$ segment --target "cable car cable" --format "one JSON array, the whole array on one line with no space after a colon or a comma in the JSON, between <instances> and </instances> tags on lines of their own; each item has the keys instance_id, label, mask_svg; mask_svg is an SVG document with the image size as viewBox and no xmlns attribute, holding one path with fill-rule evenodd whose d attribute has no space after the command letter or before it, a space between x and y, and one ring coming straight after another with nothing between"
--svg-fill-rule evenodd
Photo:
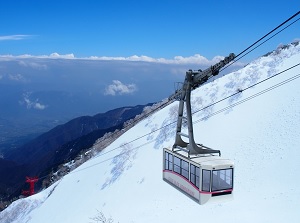
<instances>
[{"instance_id":1,"label":"cable car cable","mask_svg":"<svg viewBox=\"0 0 300 223\"><path fill-rule=\"evenodd\" d=\"M266 34L258 40L244 50L235 56L238 57L245 52L255 45L263 39L269 35L282 26L294 18L300 14L300 11L299 11L292 16L283 22L275 28Z\"/></svg>"},{"instance_id":2,"label":"cable car cable","mask_svg":"<svg viewBox=\"0 0 300 223\"><path fill-rule=\"evenodd\" d=\"M206 120L211 117L223 112L243 103L257 97L261 95L277 88L281 86L297 79L300 78L300 74L298 74L281 82L272 86L257 93L246 98L242 100L232 104L211 114L200 119L192 123L194 123L194 124L204 120Z\"/></svg>"},{"instance_id":3,"label":"cable car cable","mask_svg":"<svg viewBox=\"0 0 300 223\"><path fill-rule=\"evenodd\" d=\"M242 90L236 92L217 101L205 107L201 108L201 109L194 112L191 114L194 114L201 111L206 109L225 100L236 95L241 93L241 92L249 89L252 88L257 85L262 83L279 75L283 73L300 65L300 63L299 63L295 65L286 69L271 76L252 85L251 85L244 89L240 89Z\"/></svg>"},{"instance_id":4,"label":"cable car cable","mask_svg":"<svg viewBox=\"0 0 300 223\"><path fill-rule=\"evenodd\" d=\"M283 31L295 23L300 20L300 18L297 19L283 28L273 35L261 43L260 44L249 51L248 50L254 46L269 35L273 32L275 31L283 25L300 14L300 11L297 12L297 13L292 16L284 22L279 25L267 34L266 34L254 43L238 54L236 55L236 59L231 63L230 63L220 70L220 72L227 68L247 55L251 52L253 51L271 39ZM246 52L247 51L249 52ZM242 55L243 54L245 55Z\"/></svg>"},{"instance_id":5,"label":"cable car cable","mask_svg":"<svg viewBox=\"0 0 300 223\"><path fill-rule=\"evenodd\" d=\"M296 22L300 20L300 18L299 18L292 23L282 29L264 41L258 45L254 48L249 51L240 57L236 59L231 63L227 65L219 71L221 72L222 71L233 64L241 59L259 47L274 37L278 34L283 31L290 26Z\"/></svg>"}]
</instances>

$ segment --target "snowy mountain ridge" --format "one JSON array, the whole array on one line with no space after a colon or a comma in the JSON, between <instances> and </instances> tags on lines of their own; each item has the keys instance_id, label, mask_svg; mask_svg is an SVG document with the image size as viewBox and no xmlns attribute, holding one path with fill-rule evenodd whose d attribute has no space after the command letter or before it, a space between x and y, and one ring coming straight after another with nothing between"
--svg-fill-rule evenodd
<instances>
[{"instance_id":1,"label":"snowy mountain ridge","mask_svg":"<svg viewBox=\"0 0 300 223\"><path fill-rule=\"evenodd\" d=\"M66 223L97 222L93 219L100 212L118 222L185 222L198 221L227 223L228 222L298 222L300 218L298 208L300 204L300 196L298 170L300 166L299 158L300 130L299 126L300 114L300 79L295 78L291 81L267 92L265 90L300 74L300 66L295 67L249 89L244 89L293 66L300 63L300 45L295 43L277 50L265 57L259 58L240 70L227 75L192 91L192 103L195 139L197 143L201 143L212 148L221 150L223 157L232 159L235 163L234 190L234 200L220 203L209 203L201 206L162 180L162 148L172 146L174 142L178 102L174 102L141 122L121 136L101 153L81 166L47 189L33 196L16 201L0 214L0 222L36 223L59 222ZM203 110L203 108L239 91L244 90L229 98ZM254 98L255 94L260 95Z\"/></svg>"}]
</instances>

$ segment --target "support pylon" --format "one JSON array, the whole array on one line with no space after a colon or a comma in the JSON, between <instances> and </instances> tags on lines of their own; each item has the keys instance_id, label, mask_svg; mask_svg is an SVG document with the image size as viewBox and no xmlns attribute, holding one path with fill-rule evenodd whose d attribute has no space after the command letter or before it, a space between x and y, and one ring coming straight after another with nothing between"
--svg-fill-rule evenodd
<instances>
[{"instance_id":1,"label":"support pylon","mask_svg":"<svg viewBox=\"0 0 300 223\"><path fill-rule=\"evenodd\" d=\"M34 184L38 181L38 177L26 177L26 181L24 182L29 183L29 190L23 191L22 190L22 194L26 196L30 196L34 194Z\"/></svg>"}]
</instances>

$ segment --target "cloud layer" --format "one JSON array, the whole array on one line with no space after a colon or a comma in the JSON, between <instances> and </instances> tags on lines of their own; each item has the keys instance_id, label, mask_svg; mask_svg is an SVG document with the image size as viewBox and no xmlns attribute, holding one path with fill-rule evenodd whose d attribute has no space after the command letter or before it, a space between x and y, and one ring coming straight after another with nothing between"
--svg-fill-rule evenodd
<instances>
[{"instance_id":1,"label":"cloud layer","mask_svg":"<svg viewBox=\"0 0 300 223\"><path fill-rule=\"evenodd\" d=\"M122 83L121 81L117 80L113 80L113 83L106 87L104 94L107 95L113 95L111 96L119 95L130 94L138 90L135 84L127 84L127 85Z\"/></svg>"},{"instance_id":2,"label":"cloud layer","mask_svg":"<svg viewBox=\"0 0 300 223\"><path fill-rule=\"evenodd\" d=\"M35 56L27 54L15 56L11 55L0 55L0 60L5 60L24 59L28 58L47 59L60 59L83 60L88 60L111 61L127 61L146 62L166 64L176 64L180 65L189 64L195 64L207 66L211 65L218 62L223 59L224 59L224 56L216 56L210 60L203 56L199 54L196 54L192 56L187 57L179 56L175 56L175 57L171 59L163 58L153 58L148 56L140 55L142 56L135 55L127 57L111 57L103 56L97 57L99 56L83 57L76 57L73 53L67 54L61 54L54 52L56 53L52 53L49 55L43 55Z\"/></svg>"}]
</instances>

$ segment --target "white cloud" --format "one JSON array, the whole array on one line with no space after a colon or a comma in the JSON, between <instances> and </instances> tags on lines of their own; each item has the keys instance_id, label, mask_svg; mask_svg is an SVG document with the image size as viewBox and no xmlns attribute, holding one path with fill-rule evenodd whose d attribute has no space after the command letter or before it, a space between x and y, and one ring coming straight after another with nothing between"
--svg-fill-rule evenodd
<instances>
[{"instance_id":1,"label":"white cloud","mask_svg":"<svg viewBox=\"0 0 300 223\"><path fill-rule=\"evenodd\" d=\"M209 62L209 60L208 59L204 57L199 54L195 54L195 55L188 57L177 56L175 57L174 58L175 63L182 64L192 63L195 64L208 64Z\"/></svg>"},{"instance_id":2,"label":"white cloud","mask_svg":"<svg viewBox=\"0 0 300 223\"><path fill-rule=\"evenodd\" d=\"M31 35L9 35L7 36L0 36L0 41L15 40L21 40L31 37Z\"/></svg>"},{"instance_id":3,"label":"white cloud","mask_svg":"<svg viewBox=\"0 0 300 223\"><path fill-rule=\"evenodd\" d=\"M50 58L54 58L57 59L55 58L62 59L76 59L73 53L69 54L61 55L55 52L55 53L50 54L49 57Z\"/></svg>"},{"instance_id":4,"label":"white cloud","mask_svg":"<svg viewBox=\"0 0 300 223\"><path fill-rule=\"evenodd\" d=\"M39 110L44 110L47 106L40 103L39 100L39 99L34 100L36 101L31 101L29 97L30 95L30 93L24 93L23 96L23 101L20 102L20 104L26 104L24 105L28 108L26 109L31 109L31 108Z\"/></svg>"},{"instance_id":5,"label":"white cloud","mask_svg":"<svg viewBox=\"0 0 300 223\"><path fill-rule=\"evenodd\" d=\"M114 95L112 96L118 95L129 94L134 92L138 89L137 88L135 84L130 84L126 85L121 82L122 81L117 80L113 80L113 83L110 85L106 87L105 92L104 94L107 95Z\"/></svg>"},{"instance_id":6,"label":"white cloud","mask_svg":"<svg viewBox=\"0 0 300 223\"><path fill-rule=\"evenodd\" d=\"M44 110L46 107L46 105L43 105L38 102L36 102L33 104L33 108L40 110Z\"/></svg>"}]
</instances>

